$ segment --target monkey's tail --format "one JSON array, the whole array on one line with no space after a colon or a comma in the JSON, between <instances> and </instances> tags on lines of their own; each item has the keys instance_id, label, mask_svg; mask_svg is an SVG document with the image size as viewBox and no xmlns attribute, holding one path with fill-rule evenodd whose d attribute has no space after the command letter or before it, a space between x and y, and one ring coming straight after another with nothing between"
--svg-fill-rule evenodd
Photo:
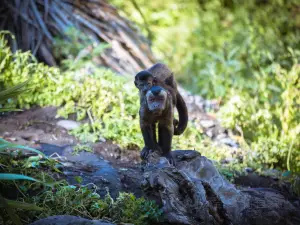
<instances>
[{"instance_id":1,"label":"monkey's tail","mask_svg":"<svg viewBox=\"0 0 300 225\"><path fill-rule=\"evenodd\" d=\"M174 135L179 135L183 133L187 126L188 122L188 112L186 104L181 95L177 92L176 98L177 98L176 106L179 116L179 120L178 125L174 130Z\"/></svg>"}]
</instances>

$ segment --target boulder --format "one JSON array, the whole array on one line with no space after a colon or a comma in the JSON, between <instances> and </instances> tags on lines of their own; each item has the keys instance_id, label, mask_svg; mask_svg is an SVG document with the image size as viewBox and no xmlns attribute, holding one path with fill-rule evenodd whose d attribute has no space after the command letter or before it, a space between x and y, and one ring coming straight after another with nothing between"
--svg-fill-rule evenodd
<instances>
[{"instance_id":1,"label":"boulder","mask_svg":"<svg viewBox=\"0 0 300 225\"><path fill-rule=\"evenodd\" d=\"M160 157L157 153L151 152L143 168L144 172L143 176L142 187L146 195L162 206L165 224L185 224L218 225L240 224L247 225L261 224L264 225L283 225L287 224L292 225L300 224L300 209L296 207L277 191L269 188L264 188L240 190L226 180L218 171L211 161L196 151L188 150L178 150L172 152L176 162L176 167L170 165L166 158Z\"/></svg>"}]
</instances>

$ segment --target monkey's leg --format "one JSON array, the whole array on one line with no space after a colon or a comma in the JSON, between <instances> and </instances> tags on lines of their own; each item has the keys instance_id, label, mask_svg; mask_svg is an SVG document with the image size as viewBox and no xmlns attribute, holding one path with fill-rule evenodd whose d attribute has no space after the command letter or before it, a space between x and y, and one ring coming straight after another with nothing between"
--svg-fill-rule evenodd
<instances>
[{"instance_id":1,"label":"monkey's leg","mask_svg":"<svg viewBox=\"0 0 300 225\"><path fill-rule=\"evenodd\" d=\"M165 123L159 123L159 146L160 146L162 150L163 156L167 158L170 163L171 164L175 166L175 161L171 153L171 149L173 133L173 120L172 122L167 124Z\"/></svg>"},{"instance_id":2,"label":"monkey's leg","mask_svg":"<svg viewBox=\"0 0 300 225\"><path fill-rule=\"evenodd\" d=\"M150 151L150 150L154 150L157 148L157 144L155 140L155 137L157 136L153 136L154 134L153 128L153 124L149 124L141 123L141 129L144 141L145 146L141 152L140 156L141 156L142 159L146 159L147 158Z\"/></svg>"},{"instance_id":3,"label":"monkey's leg","mask_svg":"<svg viewBox=\"0 0 300 225\"><path fill-rule=\"evenodd\" d=\"M156 131L156 125L154 122L152 125L153 137L153 139L156 145L157 145Z\"/></svg>"}]
</instances>

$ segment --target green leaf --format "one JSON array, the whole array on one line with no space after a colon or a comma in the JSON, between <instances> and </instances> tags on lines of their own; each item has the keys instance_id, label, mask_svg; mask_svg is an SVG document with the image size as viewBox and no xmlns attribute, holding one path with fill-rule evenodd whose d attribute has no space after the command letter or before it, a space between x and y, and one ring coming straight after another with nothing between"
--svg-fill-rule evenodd
<instances>
[{"instance_id":1,"label":"green leaf","mask_svg":"<svg viewBox=\"0 0 300 225\"><path fill-rule=\"evenodd\" d=\"M12 221L15 225L22 225L21 221L17 214L11 209L13 208L10 208L8 203L6 199L0 194L0 205L4 205L3 206L5 209L8 215Z\"/></svg>"},{"instance_id":2,"label":"green leaf","mask_svg":"<svg viewBox=\"0 0 300 225\"><path fill-rule=\"evenodd\" d=\"M41 211L44 209L40 207L39 207L34 204L23 202L17 201L6 199L5 199L7 203L7 206L11 208L17 208L27 210ZM5 205L0 203L0 208L3 207L5 207Z\"/></svg>"},{"instance_id":3,"label":"green leaf","mask_svg":"<svg viewBox=\"0 0 300 225\"><path fill-rule=\"evenodd\" d=\"M287 177L291 175L291 171L285 171L282 175L283 177Z\"/></svg>"},{"instance_id":4,"label":"green leaf","mask_svg":"<svg viewBox=\"0 0 300 225\"><path fill-rule=\"evenodd\" d=\"M34 178L27 176L19 174L2 173L1 173L0 174L0 180L29 180L37 182L42 182Z\"/></svg>"},{"instance_id":5,"label":"green leaf","mask_svg":"<svg viewBox=\"0 0 300 225\"><path fill-rule=\"evenodd\" d=\"M9 98L14 97L18 95L23 92L25 91L21 89L28 84L29 80L26 81L18 85L12 87L0 92L0 102L1 102L8 99Z\"/></svg>"},{"instance_id":6,"label":"green leaf","mask_svg":"<svg viewBox=\"0 0 300 225\"><path fill-rule=\"evenodd\" d=\"M0 112L7 112L18 111L22 111L24 110L13 108L0 108Z\"/></svg>"},{"instance_id":7,"label":"green leaf","mask_svg":"<svg viewBox=\"0 0 300 225\"><path fill-rule=\"evenodd\" d=\"M38 154L43 156L43 157L47 158L45 154L40 151L37 150L29 147L16 144L12 143L9 142L4 140L5 139L0 138L0 152L5 150L6 148L10 148L23 149L29 151L34 152Z\"/></svg>"},{"instance_id":8,"label":"green leaf","mask_svg":"<svg viewBox=\"0 0 300 225\"><path fill-rule=\"evenodd\" d=\"M1 173L0 174L0 180L12 180L10 181L17 180L28 180L33 181L44 184L46 186L52 187L56 184L61 182L59 181L55 182L51 182L47 183L37 179L27 176L20 174Z\"/></svg>"}]
</instances>

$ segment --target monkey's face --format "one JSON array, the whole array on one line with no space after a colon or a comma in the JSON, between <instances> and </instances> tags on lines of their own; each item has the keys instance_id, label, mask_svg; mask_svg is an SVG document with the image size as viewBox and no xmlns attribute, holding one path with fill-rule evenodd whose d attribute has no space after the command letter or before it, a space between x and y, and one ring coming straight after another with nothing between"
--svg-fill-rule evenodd
<instances>
[{"instance_id":1,"label":"monkey's face","mask_svg":"<svg viewBox=\"0 0 300 225\"><path fill-rule=\"evenodd\" d=\"M162 113L165 110L167 102L167 96L168 98L167 92L166 90L159 86L153 86L147 91L146 96L147 104L149 111L153 112L153 113L158 115Z\"/></svg>"},{"instance_id":2,"label":"monkey's face","mask_svg":"<svg viewBox=\"0 0 300 225\"><path fill-rule=\"evenodd\" d=\"M153 82L154 78L153 78L152 74L146 71L140 71L135 77L135 82L134 80L135 85L138 89L144 93L145 93L153 86Z\"/></svg>"}]
</instances>

